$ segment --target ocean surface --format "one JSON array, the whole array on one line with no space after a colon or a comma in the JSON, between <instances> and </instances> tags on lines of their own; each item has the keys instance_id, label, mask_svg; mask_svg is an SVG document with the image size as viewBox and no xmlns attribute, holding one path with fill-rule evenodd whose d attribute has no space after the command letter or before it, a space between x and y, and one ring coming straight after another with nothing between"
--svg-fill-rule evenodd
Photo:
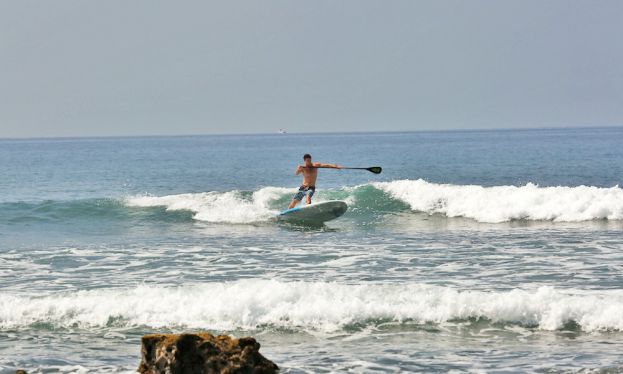
<instances>
[{"instance_id":1,"label":"ocean surface","mask_svg":"<svg viewBox=\"0 0 623 374\"><path fill-rule=\"evenodd\" d=\"M263 355L277 363L284 373L373 372L623 372L623 188L623 128L388 133L0 140L0 373L23 369L31 373L66 372L133 372L139 365L141 335L154 332L206 331L258 338ZM285 208L301 181L293 172L305 152L318 161L353 166L383 166L382 175L353 170L320 170L315 201L338 199L348 202L348 213L322 227L288 226L274 221L275 214Z\"/></svg>"}]
</instances>

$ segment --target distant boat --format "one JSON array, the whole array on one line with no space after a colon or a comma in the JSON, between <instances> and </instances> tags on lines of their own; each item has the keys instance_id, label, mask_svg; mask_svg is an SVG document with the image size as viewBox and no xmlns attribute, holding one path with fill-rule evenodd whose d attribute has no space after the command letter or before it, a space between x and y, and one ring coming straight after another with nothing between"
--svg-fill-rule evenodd
<instances>
[{"instance_id":1,"label":"distant boat","mask_svg":"<svg viewBox=\"0 0 623 374\"><path fill-rule=\"evenodd\" d=\"M282 129L279 129L278 132L280 134L287 134L286 130Z\"/></svg>"}]
</instances>

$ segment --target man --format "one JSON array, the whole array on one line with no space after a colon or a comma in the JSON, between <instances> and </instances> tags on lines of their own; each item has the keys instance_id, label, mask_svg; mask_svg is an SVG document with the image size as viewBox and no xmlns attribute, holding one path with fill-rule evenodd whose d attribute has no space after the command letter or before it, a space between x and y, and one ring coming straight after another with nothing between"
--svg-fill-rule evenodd
<instances>
[{"instance_id":1,"label":"man","mask_svg":"<svg viewBox=\"0 0 623 374\"><path fill-rule=\"evenodd\" d=\"M298 191L289 205L288 209L295 207L303 198L305 195L306 197L307 204L311 204L311 198L315 192L315 188L318 172L318 168L329 168L342 169L342 166L335 164L312 163L311 155L305 154L303 157L304 165L299 165L296 170L295 175L303 174L303 181Z\"/></svg>"}]
</instances>

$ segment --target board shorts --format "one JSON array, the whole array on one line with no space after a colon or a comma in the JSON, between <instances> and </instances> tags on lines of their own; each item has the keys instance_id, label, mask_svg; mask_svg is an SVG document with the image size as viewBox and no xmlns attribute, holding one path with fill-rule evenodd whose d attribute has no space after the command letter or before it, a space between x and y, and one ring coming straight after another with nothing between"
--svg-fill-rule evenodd
<instances>
[{"instance_id":1,"label":"board shorts","mask_svg":"<svg viewBox=\"0 0 623 374\"><path fill-rule=\"evenodd\" d=\"M307 195L311 199L315 192L315 186L300 186L299 190L298 191L293 198L295 200L300 201Z\"/></svg>"}]
</instances>

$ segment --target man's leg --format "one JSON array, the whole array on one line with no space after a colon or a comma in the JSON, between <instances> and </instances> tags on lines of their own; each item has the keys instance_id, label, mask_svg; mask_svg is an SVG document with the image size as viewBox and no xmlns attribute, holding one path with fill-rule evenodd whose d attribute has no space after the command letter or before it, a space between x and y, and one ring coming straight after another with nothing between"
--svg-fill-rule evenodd
<instances>
[{"instance_id":1,"label":"man's leg","mask_svg":"<svg viewBox=\"0 0 623 374\"><path fill-rule=\"evenodd\" d=\"M307 204L311 204L311 200L313 195L314 195L315 191L315 187L310 187L310 188L307 192Z\"/></svg>"},{"instance_id":2,"label":"man's leg","mask_svg":"<svg viewBox=\"0 0 623 374\"><path fill-rule=\"evenodd\" d=\"M302 187L300 187L298 191L293 198L288 207L288 209L290 209L296 206L298 202L300 202L305 194L304 188Z\"/></svg>"}]
</instances>

